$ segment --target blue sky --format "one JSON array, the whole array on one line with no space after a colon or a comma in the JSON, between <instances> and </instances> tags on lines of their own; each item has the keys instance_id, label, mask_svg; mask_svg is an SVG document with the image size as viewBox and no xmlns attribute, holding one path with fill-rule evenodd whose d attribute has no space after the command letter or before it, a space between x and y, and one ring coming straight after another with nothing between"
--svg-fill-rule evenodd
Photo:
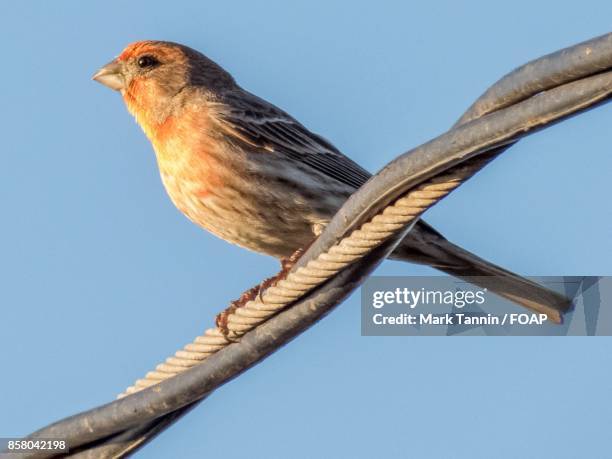
<instances>
[{"instance_id":1,"label":"blue sky","mask_svg":"<svg viewBox=\"0 0 612 459\"><path fill-rule=\"evenodd\" d=\"M2 48L0 204L4 213L0 227L0 407L0 436L23 435L49 422L108 401L152 367L212 324L213 316L241 292L277 270L276 261L227 244L200 230L175 210L162 189L151 147L116 94L90 80L92 73L131 41L150 38L177 41L197 48L232 72L242 86L282 107L373 172L400 153L446 130L485 88L508 71L532 58L609 31L612 5L609 1L553 2L367 2L331 1L286 2L110 1L99 2L3 2L0 8ZM140 453L138 457L267 457L572 458L609 456L608 434L612 426L610 338L403 338L360 337L359 294L355 294L329 317L262 364L216 392L202 405ZM524 275L612 275L612 215L609 199L612 106L606 105L525 139L426 215L426 219L452 240L501 265ZM433 273L426 268L386 261L377 274L409 275Z\"/></svg>"}]
</instances>

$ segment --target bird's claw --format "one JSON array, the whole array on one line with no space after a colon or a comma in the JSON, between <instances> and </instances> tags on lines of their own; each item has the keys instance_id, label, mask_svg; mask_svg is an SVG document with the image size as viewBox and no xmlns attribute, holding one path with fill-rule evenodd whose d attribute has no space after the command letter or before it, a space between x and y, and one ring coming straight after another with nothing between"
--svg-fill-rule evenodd
<instances>
[{"instance_id":1,"label":"bird's claw","mask_svg":"<svg viewBox=\"0 0 612 459\"><path fill-rule=\"evenodd\" d=\"M304 253L306 249L298 249L288 258L281 259L281 271L276 275L266 279L256 286L251 288L243 293L238 299L231 302L230 306L216 316L215 324L227 340L238 341L230 336L230 331L228 326L229 316L235 313L237 309L245 306L250 301L258 300L263 303L262 293L269 288L274 286L281 280L285 279L289 272L296 262Z\"/></svg>"}]
</instances>

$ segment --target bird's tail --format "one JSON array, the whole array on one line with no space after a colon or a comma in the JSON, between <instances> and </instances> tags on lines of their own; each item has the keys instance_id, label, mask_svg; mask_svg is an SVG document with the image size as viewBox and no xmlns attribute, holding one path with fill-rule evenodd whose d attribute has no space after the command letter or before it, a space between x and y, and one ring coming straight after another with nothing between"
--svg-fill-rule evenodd
<instances>
[{"instance_id":1,"label":"bird's tail","mask_svg":"<svg viewBox=\"0 0 612 459\"><path fill-rule=\"evenodd\" d=\"M563 313L568 311L572 305L571 300L560 294L487 261L461 248L447 240L428 225L424 228L422 224L415 227L393 253L391 258L420 263L429 265L446 273L477 285L538 313L545 313L551 321L562 323Z\"/></svg>"}]
</instances>

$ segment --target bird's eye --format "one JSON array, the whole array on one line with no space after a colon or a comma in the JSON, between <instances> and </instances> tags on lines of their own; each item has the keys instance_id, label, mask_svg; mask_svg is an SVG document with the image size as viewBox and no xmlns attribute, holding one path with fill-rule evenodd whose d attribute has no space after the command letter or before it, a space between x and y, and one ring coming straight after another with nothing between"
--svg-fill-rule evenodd
<instances>
[{"instance_id":1,"label":"bird's eye","mask_svg":"<svg viewBox=\"0 0 612 459\"><path fill-rule=\"evenodd\" d=\"M147 68L155 66L160 63L159 62L155 57L149 55L145 55L138 58L137 63L140 68Z\"/></svg>"}]
</instances>

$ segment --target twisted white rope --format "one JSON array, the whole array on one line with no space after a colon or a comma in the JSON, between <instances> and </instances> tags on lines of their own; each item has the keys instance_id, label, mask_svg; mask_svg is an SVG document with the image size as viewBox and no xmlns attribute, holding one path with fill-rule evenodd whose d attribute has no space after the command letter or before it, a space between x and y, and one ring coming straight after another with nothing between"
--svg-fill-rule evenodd
<instances>
[{"instance_id":1,"label":"twisted white rope","mask_svg":"<svg viewBox=\"0 0 612 459\"><path fill-rule=\"evenodd\" d=\"M224 336L219 328L208 329L190 343L160 364L143 378L138 380L121 394L120 398L156 384L194 366L277 313L312 289L320 285L349 265L362 257L417 218L428 208L444 197L477 171L488 159L476 158L454 168L448 172L435 177L407 192L376 215L333 246L329 250L303 266L289 272L286 278L262 292L257 299L248 302L228 317L227 324L229 331L228 337Z\"/></svg>"}]
</instances>

